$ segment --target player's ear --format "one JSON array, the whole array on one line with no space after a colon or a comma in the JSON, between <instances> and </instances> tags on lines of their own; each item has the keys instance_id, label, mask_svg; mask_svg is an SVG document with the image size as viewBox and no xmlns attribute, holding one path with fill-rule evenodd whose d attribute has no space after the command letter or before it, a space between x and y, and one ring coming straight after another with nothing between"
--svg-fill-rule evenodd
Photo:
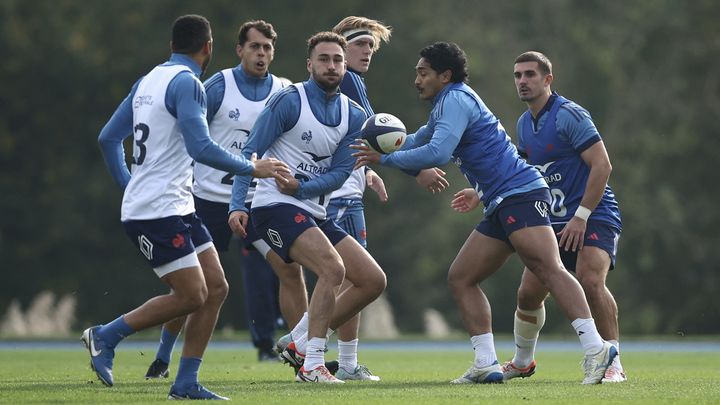
<instances>
[{"instance_id":1,"label":"player's ear","mask_svg":"<svg viewBox=\"0 0 720 405\"><path fill-rule=\"evenodd\" d=\"M554 78L551 72L550 74L546 75L544 79L545 85L546 86L550 86L552 83Z\"/></svg>"},{"instance_id":2,"label":"player's ear","mask_svg":"<svg viewBox=\"0 0 720 405\"><path fill-rule=\"evenodd\" d=\"M309 57L307 60L307 71L310 73L312 73L311 64L311 60Z\"/></svg>"},{"instance_id":3,"label":"player's ear","mask_svg":"<svg viewBox=\"0 0 720 405\"><path fill-rule=\"evenodd\" d=\"M240 58L242 58L242 52L243 46L241 44L237 44L236 47L236 55Z\"/></svg>"},{"instance_id":4,"label":"player's ear","mask_svg":"<svg viewBox=\"0 0 720 405\"><path fill-rule=\"evenodd\" d=\"M441 82L444 84L446 84L450 82L452 77L452 71L449 69L448 69L443 72L440 75Z\"/></svg>"}]
</instances>

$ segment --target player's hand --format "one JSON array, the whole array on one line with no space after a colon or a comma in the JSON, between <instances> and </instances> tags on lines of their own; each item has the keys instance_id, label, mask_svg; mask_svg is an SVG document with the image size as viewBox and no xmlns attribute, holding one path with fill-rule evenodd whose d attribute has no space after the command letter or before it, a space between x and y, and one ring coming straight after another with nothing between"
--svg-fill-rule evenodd
<instances>
[{"instance_id":1,"label":"player's hand","mask_svg":"<svg viewBox=\"0 0 720 405\"><path fill-rule=\"evenodd\" d=\"M242 210L238 210L230 213L228 220L228 224L233 232L244 238L248 236L246 230L248 219L248 213Z\"/></svg>"},{"instance_id":2,"label":"player's hand","mask_svg":"<svg viewBox=\"0 0 720 405\"><path fill-rule=\"evenodd\" d=\"M357 159L355 164L354 169L373 163L380 163L381 154L375 151L366 145L362 140L358 140L358 142L349 146L349 147L358 151L351 155Z\"/></svg>"},{"instance_id":3,"label":"player's hand","mask_svg":"<svg viewBox=\"0 0 720 405\"><path fill-rule=\"evenodd\" d=\"M384 182L380 176L376 172L372 170L368 170L365 174L367 186L377 193L380 202L388 202L388 195L385 187Z\"/></svg>"},{"instance_id":4,"label":"player's hand","mask_svg":"<svg viewBox=\"0 0 720 405\"><path fill-rule=\"evenodd\" d=\"M451 208L460 213L465 213L477 208L480 202L480 198L475 190L471 188L467 188L455 193L453 200L451 202Z\"/></svg>"},{"instance_id":5,"label":"player's hand","mask_svg":"<svg viewBox=\"0 0 720 405\"><path fill-rule=\"evenodd\" d=\"M253 163L254 169L251 175L256 178L267 178L272 177L276 179L276 181L284 181L283 174L290 174L290 170L285 163L274 158L270 158L257 160L257 154L253 153L251 157L251 162Z\"/></svg>"},{"instance_id":6,"label":"player's hand","mask_svg":"<svg viewBox=\"0 0 720 405\"><path fill-rule=\"evenodd\" d=\"M422 169L416 177L416 182L422 187L426 189L433 194L441 192L449 186L448 180L444 176L447 174L442 170L438 168Z\"/></svg>"},{"instance_id":7,"label":"player's hand","mask_svg":"<svg viewBox=\"0 0 720 405\"><path fill-rule=\"evenodd\" d=\"M571 251L575 252L582 249L584 242L584 236L587 225L586 221L574 215L561 231L556 234L560 237L559 244L560 249L564 249L566 251Z\"/></svg>"},{"instance_id":8,"label":"player's hand","mask_svg":"<svg viewBox=\"0 0 720 405\"><path fill-rule=\"evenodd\" d=\"M275 180L278 190L283 194L290 195L294 195L299 187L299 181L293 177L290 173L281 173L281 179L276 178Z\"/></svg>"}]
</instances>

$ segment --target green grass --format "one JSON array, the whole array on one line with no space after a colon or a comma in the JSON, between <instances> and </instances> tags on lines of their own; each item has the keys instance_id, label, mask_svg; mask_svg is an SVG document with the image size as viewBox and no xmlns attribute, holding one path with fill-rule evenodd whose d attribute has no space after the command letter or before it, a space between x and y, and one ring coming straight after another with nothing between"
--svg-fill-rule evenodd
<instances>
[{"instance_id":1,"label":"green grass","mask_svg":"<svg viewBox=\"0 0 720 405\"><path fill-rule=\"evenodd\" d=\"M591 386L581 386L580 353L550 352L540 353L537 358L539 366L535 376L498 385L450 386L447 381L462 374L470 364L473 355L468 351L448 351L424 352L367 350L361 353L361 359L382 381L378 383L348 383L342 386L324 386L294 383L290 367L278 364L257 363L254 350L211 350L206 354L200 377L207 387L240 403L318 404L434 403L457 404L486 402L501 403L550 403L554 404L619 403L720 403L720 353L624 353L622 359L629 376L628 383ZM142 377L152 358L150 354L130 349L118 351L115 363L115 387L108 388L99 383L89 368L87 353L78 343L78 351L58 350L11 351L0 349L0 402L16 404L37 404L60 403L76 404L165 402L171 381L145 381ZM511 353L499 352L501 359L509 357ZM327 358L335 358L332 350Z\"/></svg>"}]
</instances>

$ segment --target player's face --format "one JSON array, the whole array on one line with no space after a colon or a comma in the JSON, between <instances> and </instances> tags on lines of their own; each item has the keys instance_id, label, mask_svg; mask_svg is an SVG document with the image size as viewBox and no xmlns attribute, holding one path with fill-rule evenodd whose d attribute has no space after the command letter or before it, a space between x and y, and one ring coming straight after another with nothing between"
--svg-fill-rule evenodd
<instances>
[{"instance_id":1,"label":"player's face","mask_svg":"<svg viewBox=\"0 0 720 405\"><path fill-rule=\"evenodd\" d=\"M260 78L267 75L269 67L273 60L274 56L274 48L273 41L255 28L250 28L247 33L247 40L242 46L237 44L236 52L240 58L243 69L245 73L251 76Z\"/></svg>"},{"instance_id":2,"label":"player's face","mask_svg":"<svg viewBox=\"0 0 720 405\"><path fill-rule=\"evenodd\" d=\"M449 82L450 73L447 71L439 73L432 69L431 65L423 58L421 58L415 68L416 72L415 85L418 91L420 99L427 100L432 100Z\"/></svg>"},{"instance_id":3,"label":"player's face","mask_svg":"<svg viewBox=\"0 0 720 405\"><path fill-rule=\"evenodd\" d=\"M518 95L521 101L530 102L550 92L549 87L552 80L552 75L543 75L537 62L532 61L530 62L522 62L514 64L514 79Z\"/></svg>"},{"instance_id":4,"label":"player's face","mask_svg":"<svg viewBox=\"0 0 720 405\"><path fill-rule=\"evenodd\" d=\"M327 93L336 92L346 71L345 56L343 49L339 44L332 42L320 42L315 46L307 63L307 67L313 78Z\"/></svg>"},{"instance_id":5,"label":"player's face","mask_svg":"<svg viewBox=\"0 0 720 405\"><path fill-rule=\"evenodd\" d=\"M374 44L374 40L369 38L362 38L349 43L347 44L347 66L352 69L360 73L364 73L368 71L373 53Z\"/></svg>"}]
</instances>

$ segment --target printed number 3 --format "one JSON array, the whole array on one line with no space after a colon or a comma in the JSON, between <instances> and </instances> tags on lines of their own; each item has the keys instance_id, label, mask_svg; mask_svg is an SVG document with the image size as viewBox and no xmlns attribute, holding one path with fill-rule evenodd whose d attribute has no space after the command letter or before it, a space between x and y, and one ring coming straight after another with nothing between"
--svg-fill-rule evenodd
<instances>
[{"instance_id":1,"label":"printed number 3","mask_svg":"<svg viewBox=\"0 0 720 405\"><path fill-rule=\"evenodd\" d=\"M133 164L142 165L145 159L146 155L146 147L144 143L146 142L149 135L149 128L147 124L139 123L133 128L136 133L139 131L141 132L140 138L135 140L135 143L138 149L137 157L133 156Z\"/></svg>"}]
</instances>

